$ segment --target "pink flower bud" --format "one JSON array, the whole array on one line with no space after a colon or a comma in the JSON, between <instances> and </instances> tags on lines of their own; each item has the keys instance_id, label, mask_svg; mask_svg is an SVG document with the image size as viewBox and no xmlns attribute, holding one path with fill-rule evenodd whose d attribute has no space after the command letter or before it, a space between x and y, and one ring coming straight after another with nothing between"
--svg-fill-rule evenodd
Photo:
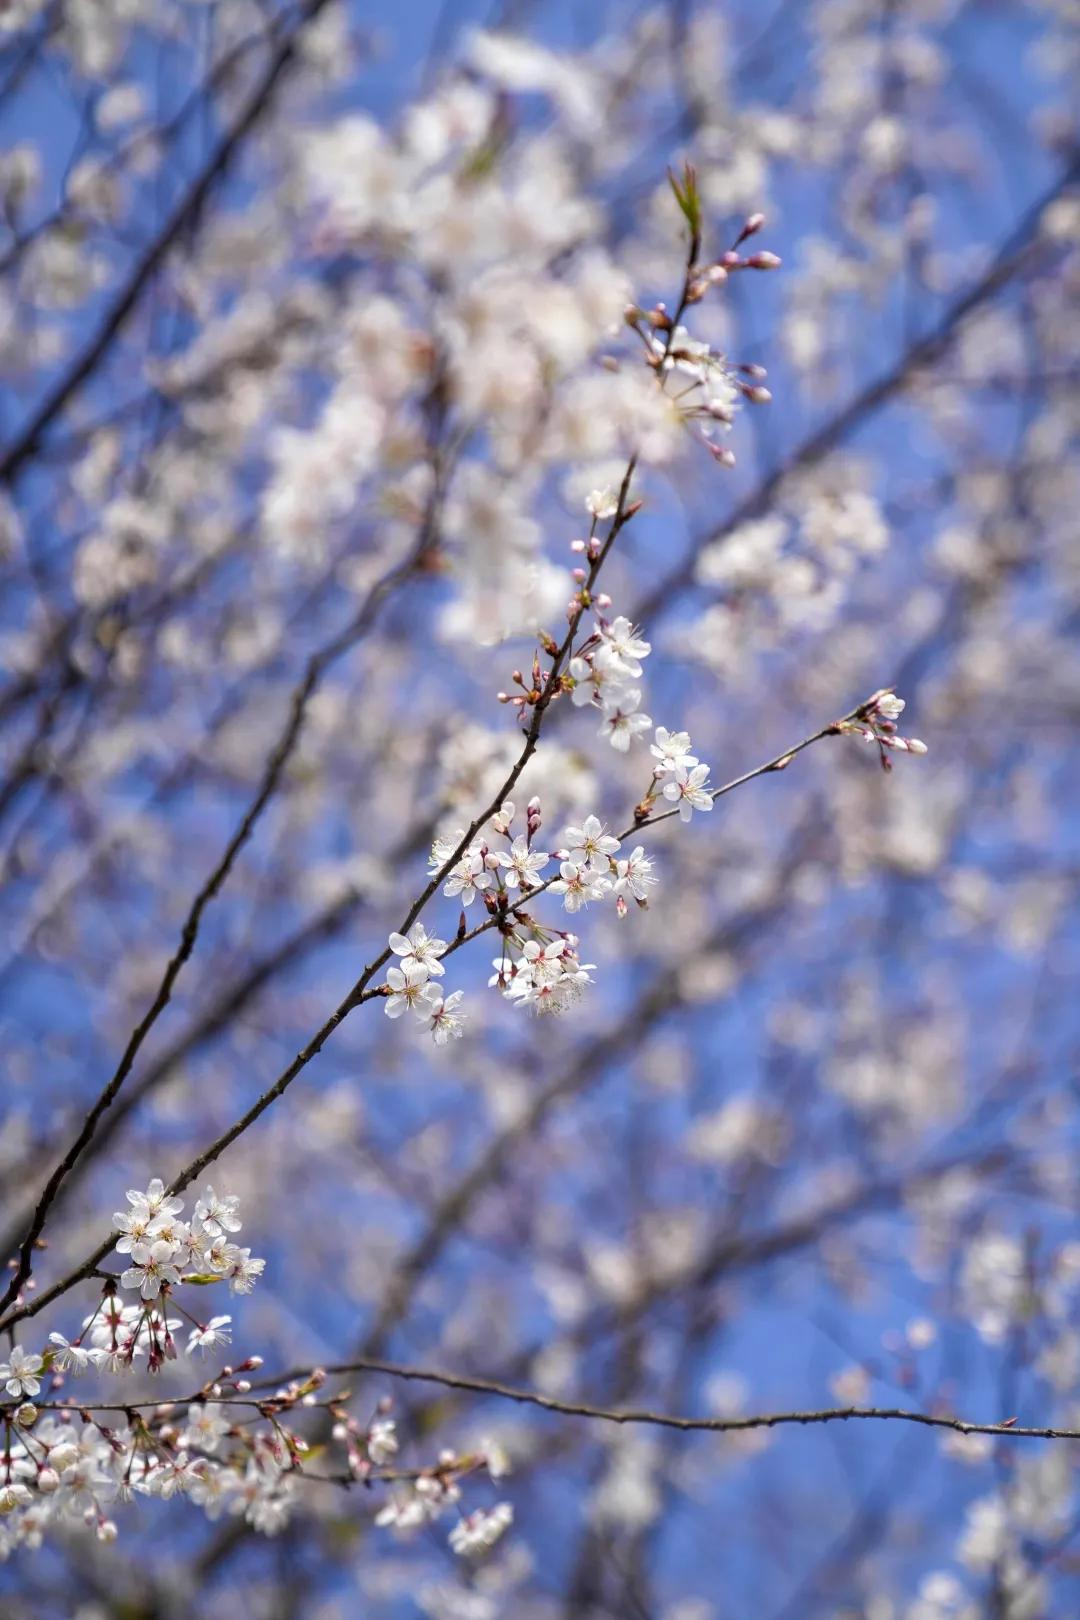
<instances>
[{"instance_id":1,"label":"pink flower bud","mask_svg":"<svg viewBox=\"0 0 1080 1620\"><path fill-rule=\"evenodd\" d=\"M747 258L744 262L747 267L762 270L771 270L781 267L782 261L776 254L766 251L760 251Z\"/></svg>"}]
</instances>

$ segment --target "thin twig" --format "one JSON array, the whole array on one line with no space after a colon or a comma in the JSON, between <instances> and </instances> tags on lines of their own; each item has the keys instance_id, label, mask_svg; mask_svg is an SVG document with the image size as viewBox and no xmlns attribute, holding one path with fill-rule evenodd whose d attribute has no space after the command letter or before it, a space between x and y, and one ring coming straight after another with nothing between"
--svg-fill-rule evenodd
<instances>
[{"instance_id":1,"label":"thin twig","mask_svg":"<svg viewBox=\"0 0 1080 1620\"><path fill-rule=\"evenodd\" d=\"M1080 1440L1080 1430L1040 1426L1022 1426L1011 1421L992 1423L980 1422L940 1413L889 1407L846 1407L777 1411L709 1418L670 1414L643 1408L611 1408L584 1402L563 1400L526 1388L488 1379L371 1358L360 1358L346 1363L296 1369L257 1382L242 1396L208 1394L205 1386L193 1395L162 1400L92 1405L74 1401L66 1403L34 1403L41 1409L124 1411L174 1404L194 1404L212 1400L227 1404L262 1407L274 1398L258 1392L279 1390L321 1374L336 1377L354 1373L376 1374L409 1382L425 1383L527 1405L554 1414L622 1425L650 1426L683 1432L735 1433L786 1426L804 1426L853 1421L895 1421L956 1432L1014 1439Z\"/></svg>"}]
</instances>

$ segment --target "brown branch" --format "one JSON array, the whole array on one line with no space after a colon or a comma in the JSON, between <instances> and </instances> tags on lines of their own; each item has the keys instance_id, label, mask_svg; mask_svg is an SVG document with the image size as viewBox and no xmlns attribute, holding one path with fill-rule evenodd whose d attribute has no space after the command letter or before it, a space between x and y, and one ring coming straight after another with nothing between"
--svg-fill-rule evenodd
<instances>
[{"instance_id":1,"label":"brown branch","mask_svg":"<svg viewBox=\"0 0 1080 1620\"><path fill-rule=\"evenodd\" d=\"M982 1434L1014 1438L1080 1440L1080 1430L1017 1425L1013 1423L981 1423L956 1417L902 1408L851 1407L784 1411L712 1418L699 1418L654 1412L643 1408L606 1408L588 1403L559 1400L536 1391L491 1380L387 1362L374 1358L359 1358L353 1361L319 1369L333 1377L355 1372L366 1372L504 1399L560 1415L581 1417L621 1425L645 1425L687 1432L736 1433L756 1429L857 1420L899 1421L966 1434ZM309 1374L311 1368L283 1375L267 1384L276 1387Z\"/></svg>"},{"instance_id":2,"label":"brown branch","mask_svg":"<svg viewBox=\"0 0 1080 1620\"><path fill-rule=\"evenodd\" d=\"M212 1398L222 1404L263 1408L274 1398L256 1392L273 1391L320 1374L336 1377L354 1373L368 1373L511 1401L554 1414L622 1425L651 1426L675 1431L725 1434L785 1426L803 1426L852 1421L896 1421L956 1432L1014 1439L1080 1440L1080 1429L1020 1425L1011 1421L992 1423L905 1408L873 1407L847 1407L777 1411L711 1418L685 1416L631 1407L612 1408L548 1396L535 1390L486 1378L397 1363L371 1357L360 1357L344 1363L294 1369L252 1384L244 1396L223 1394ZM158 1399L120 1403L34 1402L38 1409L124 1412L160 1406ZM205 1386L188 1397L169 1397L169 1405L202 1403L210 1399ZM397 1471L387 1477L402 1477Z\"/></svg>"}]
</instances>

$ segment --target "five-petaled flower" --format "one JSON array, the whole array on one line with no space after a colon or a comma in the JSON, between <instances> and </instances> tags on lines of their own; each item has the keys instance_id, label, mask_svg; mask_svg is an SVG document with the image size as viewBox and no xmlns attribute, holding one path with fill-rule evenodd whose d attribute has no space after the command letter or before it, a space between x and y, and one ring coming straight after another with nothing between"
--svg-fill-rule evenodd
<instances>
[{"instance_id":1,"label":"five-petaled flower","mask_svg":"<svg viewBox=\"0 0 1080 1620\"><path fill-rule=\"evenodd\" d=\"M385 1003L385 1014L391 1018L397 1018L411 1008L420 1017L427 1016L424 1000L424 990L428 980L428 973L420 964L407 962L401 967L391 966L387 971L387 983L390 992Z\"/></svg>"},{"instance_id":2,"label":"five-petaled flower","mask_svg":"<svg viewBox=\"0 0 1080 1620\"><path fill-rule=\"evenodd\" d=\"M712 791L705 785L709 774L709 767L705 764L697 764L688 771L685 766L677 767L673 776L664 783L662 796L678 805L679 815L683 821L688 822L694 810L709 811L714 807Z\"/></svg>"},{"instance_id":3,"label":"five-petaled flower","mask_svg":"<svg viewBox=\"0 0 1080 1620\"><path fill-rule=\"evenodd\" d=\"M43 1357L35 1353L29 1353L18 1345L13 1345L7 1362L0 1365L0 1381L4 1382L7 1393L14 1398L37 1395L40 1390L40 1379L36 1376L43 1368Z\"/></svg>"}]
</instances>

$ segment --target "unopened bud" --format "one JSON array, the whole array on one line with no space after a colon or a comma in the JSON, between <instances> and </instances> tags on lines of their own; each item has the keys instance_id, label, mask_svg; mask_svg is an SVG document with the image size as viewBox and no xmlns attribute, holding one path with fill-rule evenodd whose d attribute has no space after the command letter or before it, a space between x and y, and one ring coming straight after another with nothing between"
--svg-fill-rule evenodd
<instances>
[{"instance_id":1,"label":"unopened bud","mask_svg":"<svg viewBox=\"0 0 1080 1620\"><path fill-rule=\"evenodd\" d=\"M775 253L767 251L760 251L748 257L744 262L747 267L759 270L771 270L781 267L782 261Z\"/></svg>"},{"instance_id":2,"label":"unopened bud","mask_svg":"<svg viewBox=\"0 0 1080 1620\"><path fill-rule=\"evenodd\" d=\"M759 385L743 388L744 397L750 402L756 404L767 404L773 399L769 389Z\"/></svg>"}]
</instances>

